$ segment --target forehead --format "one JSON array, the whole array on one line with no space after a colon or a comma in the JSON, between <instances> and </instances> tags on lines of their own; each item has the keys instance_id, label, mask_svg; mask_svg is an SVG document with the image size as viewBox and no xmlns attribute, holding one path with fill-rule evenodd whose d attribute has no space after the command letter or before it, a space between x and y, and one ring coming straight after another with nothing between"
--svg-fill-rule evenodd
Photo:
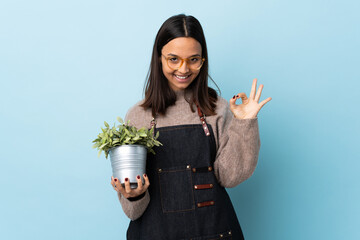
<instances>
[{"instance_id":1,"label":"forehead","mask_svg":"<svg viewBox=\"0 0 360 240\"><path fill-rule=\"evenodd\" d=\"M202 53L202 48L199 42L193 38L189 37L181 37L173 39L169 42L163 47L162 52L164 55L171 54L169 53L182 57L186 57Z\"/></svg>"}]
</instances>

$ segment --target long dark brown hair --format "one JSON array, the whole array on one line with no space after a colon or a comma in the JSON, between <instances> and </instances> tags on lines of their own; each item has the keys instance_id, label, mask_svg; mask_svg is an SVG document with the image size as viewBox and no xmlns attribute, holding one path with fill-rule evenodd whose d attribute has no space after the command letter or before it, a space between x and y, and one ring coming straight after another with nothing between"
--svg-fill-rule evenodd
<instances>
[{"instance_id":1,"label":"long dark brown hair","mask_svg":"<svg viewBox=\"0 0 360 240\"><path fill-rule=\"evenodd\" d=\"M158 32L154 43L151 61L149 71L147 75L147 80L144 87L145 98L144 102L141 106L145 109L152 108L152 115L160 114L165 115L167 107L175 104L176 100L176 95L169 85L167 79L163 74L160 57L163 46L172 40L179 37L191 37L198 41L202 48L202 57L206 59L198 75L190 85L185 90L192 92L189 104L192 112L194 112L193 103L197 104L205 115L210 116L216 114L215 110L217 98L217 92L208 86L208 77L212 80L208 73L208 56L205 38L201 25L195 17L191 16L187 16L183 14L179 14L171 17L164 22Z\"/></svg>"}]
</instances>

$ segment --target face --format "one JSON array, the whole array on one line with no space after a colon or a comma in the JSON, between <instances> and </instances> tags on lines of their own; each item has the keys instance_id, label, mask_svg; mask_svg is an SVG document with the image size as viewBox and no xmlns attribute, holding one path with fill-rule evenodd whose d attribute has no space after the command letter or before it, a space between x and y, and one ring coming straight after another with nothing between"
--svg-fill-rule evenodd
<instances>
[{"instance_id":1,"label":"face","mask_svg":"<svg viewBox=\"0 0 360 240\"><path fill-rule=\"evenodd\" d=\"M174 91L183 90L187 88L194 80L198 75L201 69L195 70L189 68L188 64L185 60L181 66L178 70L173 70L168 66L167 61L164 57L178 57L184 59L196 56L202 57L202 48L199 42L193 38L189 37L180 37L172 40L163 46L161 59L163 72L168 81L169 85Z\"/></svg>"}]
</instances>

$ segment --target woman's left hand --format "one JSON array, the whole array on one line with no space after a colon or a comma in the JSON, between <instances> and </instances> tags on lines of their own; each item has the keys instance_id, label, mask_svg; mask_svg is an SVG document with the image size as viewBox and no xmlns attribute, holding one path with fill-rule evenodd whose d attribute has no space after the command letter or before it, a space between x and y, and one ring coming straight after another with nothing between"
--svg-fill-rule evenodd
<instances>
[{"instance_id":1,"label":"woman's left hand","mask_svg":"<svg viewBox=\"0 0 360 240\"><path fill-rule=\"evenodd\" d=\"M259 101L263 87L262 83L259 87L258 91L256 93L256 89L257 79L253 80L251 91L248 99L245 93L240 93L232 98L229 102L230 102L230 109L236 118L240 119L244 119L255 118L262 107L273 98L270 97L268 98L259 103ZM242 104L237 105L235 101L239 98L243 99L242 100Z\"/></svg>"}]
</instances>

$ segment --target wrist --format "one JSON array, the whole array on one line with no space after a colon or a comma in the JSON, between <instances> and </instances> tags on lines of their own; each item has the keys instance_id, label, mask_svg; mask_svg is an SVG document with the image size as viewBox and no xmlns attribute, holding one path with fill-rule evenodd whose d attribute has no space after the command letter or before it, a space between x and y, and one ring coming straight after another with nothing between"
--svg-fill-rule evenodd
<instances>
[{"instance_id":1,"label":"wrist","mask_svg":"<svg viewBox=\"0 0 360 240\"><path fill-rule=\"evenodd\" d=\"M142 199L145 195L146 191L145 192L135 197L131 197L127 198L128 200L132 202L135 201Z\"/></svg>"},{"instance_id":2,"label":"wrist","mask_svg":"<svg viewBox=\"0 0 360 240\"><path fill-rule=\"evenodd\" d=\"M253 116L248 116L250 115L246 116L241 116L243 117L236 116L234 113L234 118L241 120L248 119L252 119L257 118L257 115Z\"/></svg>"}]
</instances>

